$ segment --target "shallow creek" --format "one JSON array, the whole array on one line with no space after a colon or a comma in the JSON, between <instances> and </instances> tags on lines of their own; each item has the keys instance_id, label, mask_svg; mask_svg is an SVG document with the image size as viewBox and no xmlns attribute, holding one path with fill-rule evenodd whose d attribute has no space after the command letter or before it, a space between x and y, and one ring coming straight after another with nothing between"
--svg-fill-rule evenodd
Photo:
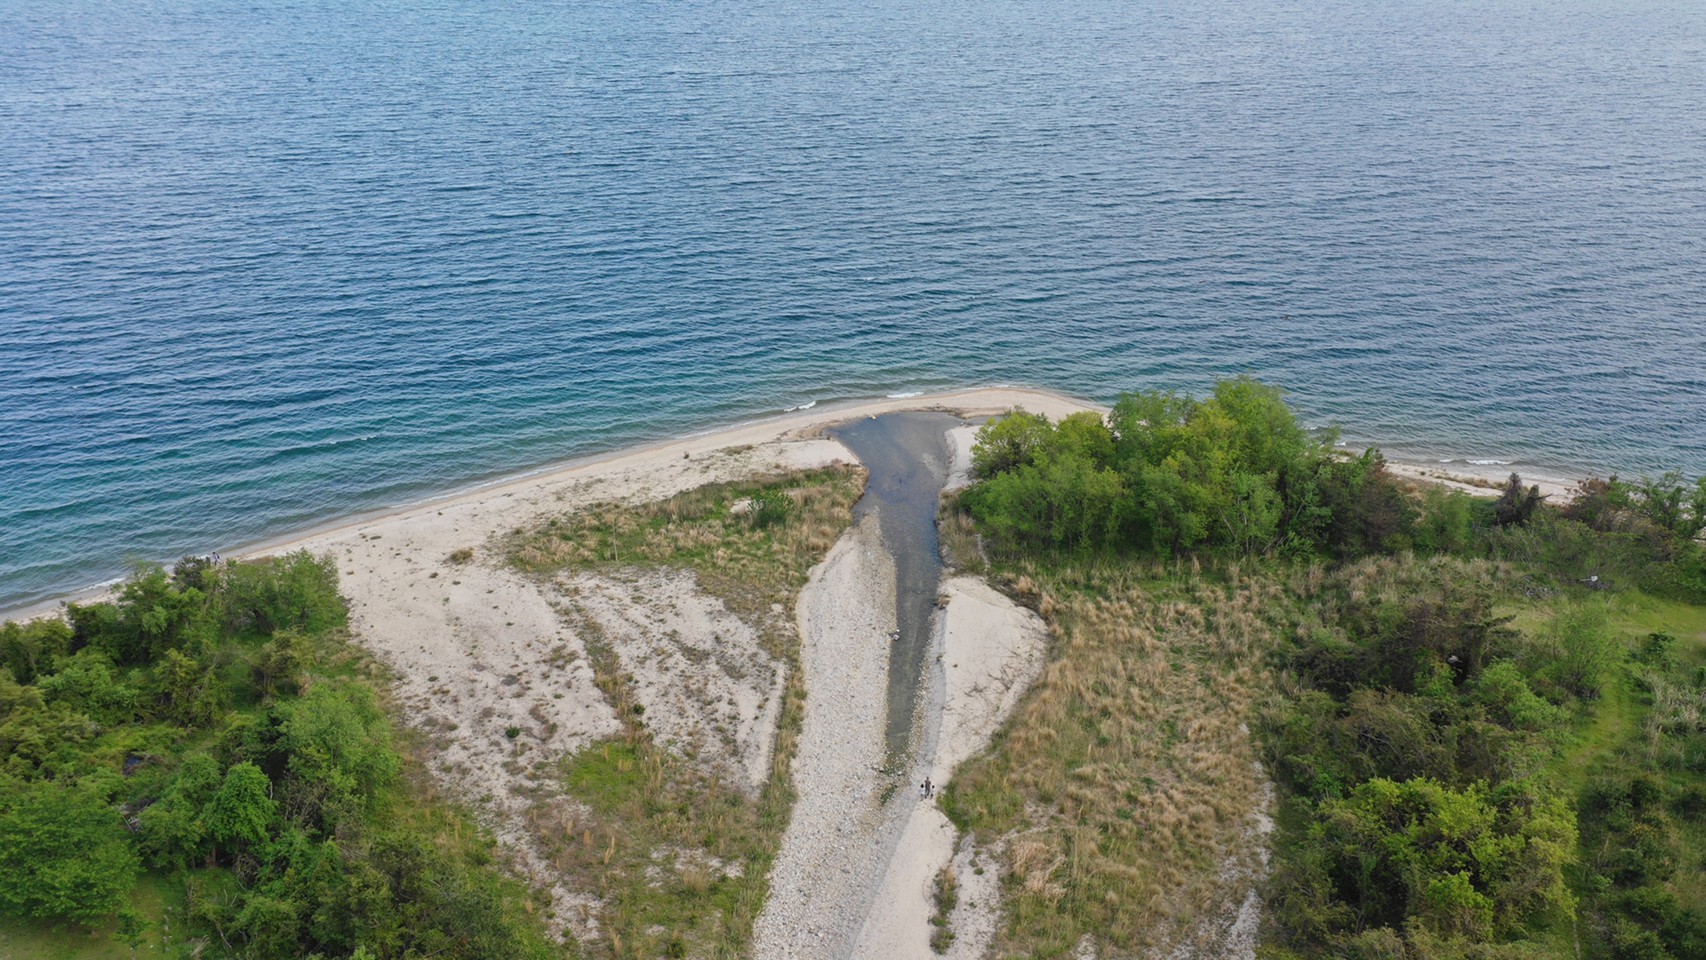
<instances>
[{"instance_id":1,"label":"shallow creek","mask_svg":"<svg viewBox=\"0 0 1706 960\"><path fill-rule=\"evenodd\" d=\"M919 699L924 657L930 644L942 567L938 549L936 519L940 495L947 478L951 455L946 432L965 421L943 413L901 412L863 419L829 430L830 435L848 447L870 472L866 491L854 509L856 520L875 512L885 548L893 557L896 573L896 634L892 637L885 732L888 766L892 771L905 768Z\"/></svg>"}]
</instances>

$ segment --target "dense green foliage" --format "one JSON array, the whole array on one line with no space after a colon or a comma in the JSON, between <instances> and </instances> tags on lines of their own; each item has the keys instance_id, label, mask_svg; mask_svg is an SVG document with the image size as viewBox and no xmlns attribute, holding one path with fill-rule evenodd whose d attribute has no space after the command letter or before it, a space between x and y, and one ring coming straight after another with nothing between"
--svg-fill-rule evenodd
<instances>
[{"instance_id":1,"label":"dense green foliage","mask_svg":"<svg viewBox=\"0 0 1706 960\"><path fill-rule=\"evenodd\" d=\"M453 811L416 804L370 668L343 640L345 613L331 562L300 553L267 561L219 566L189 559L170 572L145 566L108 602L71 606L68 618L0 625L0 912L14 918L99 925L117 916L118 936L130 944L150 942L174 955L261 957L531 957L551 954L522 889L493 870L488 842ZM168 880L182 895L160 916L173 931L169 937L132 908L132 894L143 872Z\"/></svg>"},{"instance_id":2,"label":"dense green foliage","mask_svg":"<svg viewBox=\"0 0 1706 960\"><path fill-rule=\"evenodd\" d=\"M1081 412L1052 425L1046 418L1017 410L983 428L974 447L973 467L980 481L962 501L999 543L1015 547L1177 553L1196 551L1348 555L1415 544L1455 546L1467 535L1467 498L1436 497L1417 503L1386 473L1378 453L1350 460L1336 454L1330 437L1314 438L1297 423L1278 390L1244 378L1222 382L1207 400L1154 391L1122 394L1107 419Z\"/></svg>"},{"instance_id":3,"label":"dense green foliage","mask_svg":"<svg viewBox=\"0 0 1706 960\"><path fill-rule=\"evenodd\" d=\"M1322 556L1340 560L1398 551L1515 554L1551 549L1554 558L1606 564L1600 575L1626 573L1625 584L1706 603L1706 552L1694 538L1706 523L1706 476L1690 484L1676 472L1639 481L1586 480L1565 509L1542 510L1543 496L1513 476L1499 498L1489 501L1434 487L1418 491L1390 474L1377 450L1350 458L1335 449L1332 435L1313 436L1298 423L1278 390L1245 377L1221 382L1205 400L1164 392L1123 393L1106 418L1083 412L1055 422L1017 409L983 427L973 448L973 468L979 482L960 499L998 549L1159 555L1204 554Z\"/></svg>"},{"instance_id":4,"label":"dense green foliage","mask_svg":"<svg viewBox=\"0 0 1706 960\"><path fill-rule=\"evenodd\" d=\"M1570 801L1547 776L1565 720L1585 701L1597 696L1612 641L1601 601L1561 598L1541 629L1527 635L1493 612L1495 595L1510 571L1482 562L1405 558L1364 560L1335 572L1300 605L1301 623L1277 654L1299 687L1297 694L1268 705L1263 732L1270 770L1287 790L1286 842L1274 880L1274 914L1287 942L1303 951L1371 951L1377 943L1408 941L1418 955L1448 955L1460 945L1519 939L1530 925L1569 920L1575 905L1566 885L1566 868L1576 855L1578 826Z\"/></svg>"},{"instance_id":5,"label":"dense green foliage","mask_svg":"<svg viewBox=\"0 0 1706 960\"><path fill-rule=\"evenodd\" d=\"M1310 436L1275 391L1245 378L1221 383L1208 399L1136 392L1122 397L1107 418L1082 413L1056 424L1019 410L984 427L973 450L977 483L960 498L977 522L998 574L1052 591L1040 607L1054 610L1065 642L1029 712L1022 715L1050 729L1015 733L949 793L963 823L999 828L1020 814L991 785L1024 781L1012 771L1041 770L1023 801L1056 806L1089 791L1089 778L1052 762L1079 725L1142 727L1169 688L1134 681L1126 725L1114 700L1078 718L1037 704L1097 704L1101 684L1089 678L1114 672L1152 678L1139 659L1157 635L1174 677L1203 643L1198 623L1264 648L1274 691L1251 717L1265 766L1280 788L1280 830L1267 895L1266 952L1272 956L1706 958L1706 478L1692 483L1675 473L1640 481L1586 480L1566 503L1553 504L1515 476L1487 498L1416 486L1391 476L1377 452L1352 459ZM1012 880L1029 922L1010 927L1006 943L1044 956L1067 950L1081 932L1137 944L1135 932L1056 923L1055 918L1117 902L1117 868L1079 865L1085 827L1096 825L1098 851L1111 851L1119 824L1082 809L1061 848L1074 859L1073 881L1014 862ZM1150 808L1175 801L1177 789L1119 787L1167 755L1125 757L1104 736L1079 764L1111 787L1120 818L1165 821ZM1126 738L1174 740L1172 721ZM1226 578L1230 601L1200 581ZM1126 613L1112 619L1095 612L1113 603ZM1126 869L1146 876L1157 868L1136 861Z\"/></svg>"}]
</instances>

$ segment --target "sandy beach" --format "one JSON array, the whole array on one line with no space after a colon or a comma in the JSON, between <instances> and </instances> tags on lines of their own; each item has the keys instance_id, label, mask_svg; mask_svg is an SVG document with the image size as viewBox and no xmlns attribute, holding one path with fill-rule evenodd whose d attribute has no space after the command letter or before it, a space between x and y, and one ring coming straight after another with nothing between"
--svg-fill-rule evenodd
<instances>
[{"instance_id":1,"label":"sandy beach","mask_svg":"<svg viewBox=\"0 0 1706 960\"><path fill-rule=\"evenodd\" d=\"M638 692L659 732L755 790L769 772L785 665L764 659L750 630L685 577L539 579L522 575L507 563L501 544L511 534L596 503L656 501L697 486L771 471L858 462L849 449L824 433L833 425L896 411L932 410L975 419L1018 407L1055 417L1104 407L1044 391L991 388L823 407L592 458L385 513L360 517L234 552L246 558L303 549L336 559L355 637L393 670L395 696L408 722L432 738L434 772L450 792L479 808L523 875L554 898L555 927L580 937L597 936L597 891L574 889L535 839L542 807L574 821L573 799L550 795L549 763L622 729L596 684L581 630L595 623L625 662L639 664ZM882 771L888 635L894 626L895 571L872 515L854 525L816 571L796 607L808 704L793 774L799 798L772 875L771 896L755 930L755 957L930 957L932 887L940 870L952 868L968 892L950 922L959 933L952 956L978 956L994 934L998 895L994 870L973 869L995 852L956 834L932 801L914 796L920 779L945 786L960 763L982 750L1042 668L1047 644L1046 625L976 578L956 576L941 583L935 636L923 679L916 750L897 796L893 773ZM1393 464L1394 473L1490 495L1493 477L1453 475L1418 464ZM948 489L967 483L973 427L949 429ZM711 655L741 659L741 682L716 686L691 665ZM717 726L735 731L723 747L696 740L706 703L728 713ZM1561 496L1564 484L1545 483L1542 492ZM61 601L21 613L49 614Z\"/></svg>"},{"instance_id":2,"label":"sandy beach","mask_svg":"<svg viewBox=\"0 0 1706 960\"><path fill-rule=\"evenodd\" d=\"M893 411L933 409L975 418L1020 406L1058 416L1084 407L1067 397L1027 390L977 390L817 409L609 455L376 517L359 519L246 551L248 557L302 549L336 558L355 636L395 672L395 695L412 724L434 735L437 773L452 792L476 804L532 883L553 893L560 923L582 936L593 935L594 893L566 887L531 837L527 820L543 789L542 764L619 731L618 721L597 687L572 607L587 595L586 584L565 585L523 576L505 563L495 544L512 532L595 503L655 501L699 485L782 469L796 469L856 460L842 445L822 436L827 425ZM840 641L853 626L838 623L828 646L880 679L887 661L871 662ZM601 602L605 621L646 618L649 612L620 610L620 596L606 591ZM861 564L853 590L883 595L879 565ZM814 688L808 654L808 730L827 695ZM883 700L879 686L869 716L880 729ZM711 610L684 620L711 626L722 619ZM764 751L748 752L727 761L744 767ZM767 729L747 730L748 742L766 742ZM679 609L697 604L689 588L678 597ZM525 732L513 741L505 732L514 726ZM807 747L800 763L815 760Z\"/></svg>"}]
</instances>

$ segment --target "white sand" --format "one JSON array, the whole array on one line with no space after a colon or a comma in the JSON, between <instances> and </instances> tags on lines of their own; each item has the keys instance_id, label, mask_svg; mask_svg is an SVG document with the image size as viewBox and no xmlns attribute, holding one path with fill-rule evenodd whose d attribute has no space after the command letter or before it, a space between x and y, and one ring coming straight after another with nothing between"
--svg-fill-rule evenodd
<instances>
[{"instance_id":1,"label":"white sand","mask_svg":"<svg viewBox=\"0 0 1706 960\"><path fill-rule=\"evenodd\" d=\"M944 492L953 492L970 485L972 481L972 449L979 426L975 425L966 425L949 429L948 434L951 457L947 479L944 488Z\"/></svg>"},{"instance_id":2,"label":"white sand","mask_svg":"<svg viewBox=\"0 0 1706 960\"><path fill-rule=\"evenodd\" d=\"M814 572L797 603L807 695L798 755L792 772L798 795L771 877L770 896L755 925L752 955L758 958L844 957L889 854L889 820L881 797L888 780L877 771L883 761L886 687L891 633L895 628L895 575L892 559L881 543L874 511L846 533Z\"/></svg>"},{"instance_id":3,"label":"white sand","mask_svg":"<svg viewBox=\"0 0 1706 960\"><path fill-rule=\"evenodd\" d=\"M930 945L937 875L956 858L956 831L933 801L918 801L915 785L927 775L938 787L948 783L959 764L984 749L1045 665L1048 631L1040 616L1015 604L976 577L952 577L940 588L947 605L938 614L936 648L928 683L937 696L926 696L926 705L937 710L924 718L927 727L906 799L911 809L901 808L906 823L851 956L873 960L928 960L936 955ZM978 957L985 953L994 935L999 902L998 869L991 858L982 878L971 867L976 847L968 842L960 852L956 877L962 884L960 901L950 919L955 936L951 956Z\"/></svg>"},{"instance_id":4,"label":"white sand","mask_svg":"<svg viewBox=\"0 0 1706 960\"><path fill-rule=\"evenodd\" d=\"M785 665L765 653L755 628L729 611L721 600L698 592L695 576L688 572L632 571L620 576L578 576L565 580L564 591L569 603L597 624L625 671L633 676L636 699L644 709L643 719L658 744L678 755L691 758L755 796L769 776L786 677Z\"/></svg>"},{"instance_id":5,"label":"white sand","mask_svg":"<svg viewBox=\"0 0 1706 960\"><path fill-rule=\"evenodd\" d=\"M1522 468L1505 465L1480 465L1457 462L1442 464L1387 460L1387 469L1395 476L1435 484L1482 497L1497 497L1512 471L1519 473L1525 487L1535 486L1554 503L1568 502L1571 498L1576 478L1531 474Z\"/></svg>"}]
</instances>

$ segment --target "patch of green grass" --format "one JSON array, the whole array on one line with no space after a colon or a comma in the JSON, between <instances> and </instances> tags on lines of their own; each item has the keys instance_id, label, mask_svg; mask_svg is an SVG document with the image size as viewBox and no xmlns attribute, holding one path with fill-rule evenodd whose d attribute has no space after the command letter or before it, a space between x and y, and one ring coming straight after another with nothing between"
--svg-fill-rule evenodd
<instances>
[{"instance_id":1,"label":"patch of green grass","mask_svg":"<svg viewBox=\"0 0 1706 960\"><path fill-rule=\"evenodd\" d=\"M0 918L0 958L7 960L127 960L131 957L161 956L169 945L169 938L162 922L167 913L167 903L181 900L181 886L171 880L155 876L143 876L131 895L131 907L146 924L136 951L115 939L116 919L92 928L64 922L51 922Z\"/></svg>"}]
</instances>

